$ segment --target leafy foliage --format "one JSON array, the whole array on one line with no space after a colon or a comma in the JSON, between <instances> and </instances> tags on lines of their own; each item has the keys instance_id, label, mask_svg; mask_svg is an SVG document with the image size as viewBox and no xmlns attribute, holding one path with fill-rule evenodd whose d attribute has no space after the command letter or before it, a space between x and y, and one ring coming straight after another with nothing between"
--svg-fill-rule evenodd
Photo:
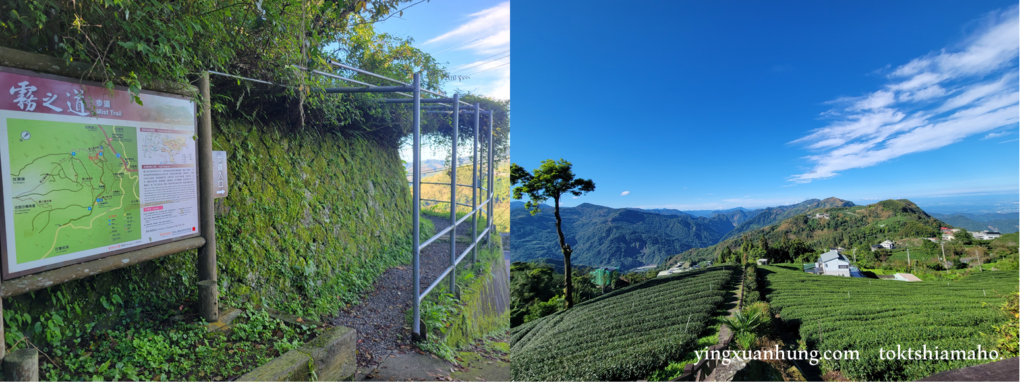
<instances>
[{"instance_id":1,"label":"leafy foliage","mask_svg":"<svg viewBox=\"0 0 1024 387\"><path fill-rule=\"evenodd\" d=\"M307 327L294 327L272 318L264 311L247 311L239 319L230 335L207 335L205 324L201 322L156 323L152 322L107 331L100 335L75 340L71 345L53 347L46 356L40 356L40 378L52 381L66 380L76 381L132 380L136 381L165 380L213 381L241 375L284 353L300 346L315 335L315 330Z\"/></svg>"},{"instance_id":2,"label":"leafy foliage","mask_svg":"<svg viewBox=\"0 0 1024 387\"><path fill-rule=\"evenodd\" d=\"M1020 330L1019 291L1005 296L1006 302L1000 309L1008 319L1006 323L994 327L996 344L1000 352L1005 357L1019 357L1020 337L1019 339Z\"/></svg>"},{"instance_id":3,"label":"leafy foliage","mask_svg":"<svg viewBox=\"0 0 1024 387\"><path fill-rule=\"evenodd\" d=\"M995 350L985 336L994 333L993 326L1007 321L1007 317L990 305L1016 290L1019 279L1019 271L986 272L968 275L959 280L944 282L903 282L805 274L797 268L768 266L762 269L767 271L768 302L789 325L798 325L800 337L811 347L820 350L859 350L860 359L826 361L822 363L826 371L837 370L852 380L879 381L915 380L943 371L981 363L987 360L883 360L876 355L881 348L895 351L895 347L920 349L926 343L931 350L975 350L979 345L986 351Z\"/></svg>"},{"instance_id":4,"label":"leafy foliage","mask_svg":"<svg viewBox=\"0 0 1024 387\"><path fill-rule=\"evenodd\" d=\"M510 323L512 327L564 310L564 298L562 289L564 285L564 273L559 273L555 266L539 262L513 262L511 268L511 312ZM586 268L576 268L572 271L574 299L581 302L599 296L601 292L592 281L592 277ZM562 302L562 305L556 306L555 302Z\"/></svg>"},{"instance_id":5,"label":"leafy foliage","mask_svg":"<svg viewBox=\"0 0 1024 387\"><path fill-rule=\"evenodd\" d=\"M509 163L496 164L494 173L495 185L495 201L494 205L495 217L495 226L498 232L506 233L510 231L509 214ZM450 199L451 193L450 186L435 184L423 184L421 188L421 196L424 200L422 204L423 208L433 215L447 218L450 214ZM469 185L472 181L472 165L457 167L457 184L465 184ZM456 191L456 203L472 204L472 188L457 186ZM450 184L450 173L441 173L423 178L422 182ZM459 219L470 211L468 207L458 206ZM486 199L487 191L479 191L477 198L477 204ZM480 171L483 175L484 186L486 189L487 170Z\"/></svg>"},{"instance_id":6,"label":"leafy foliage","mask_svg":"<svg viewBox=\"0 0 1024 387\"><path fill-rule=\"evenodd\" d=\"M564 259L565 277L565 290L564 294L566 309L572 308L574 304L573 281L571 277L571 255L573 251L570 243L566 242L559 211L561 196L570 193L577 197L596 190L592 180L588 179L576 178L572 170L572 164L562 159L556 161L549 159L542 162L540 167L534 170L532 174L513 162L510 168L511 185L519 185L513 189L512 197L516 199L522 199L524 194L530 197L526 205L530 210L531 215L536 215L541 209L540 205L548 200L553 200L555 204L554 209L555 224L558 238L558 244Z\"/></svg>"},{"instance_id":7,"label":"leafy foliage","mask_svg":"<svg viewBox=\"0 0 1024 387\"><path fill-rule=\"evenodd\" d=\"M640 284L617 290L574 307L522 325L512 330L512 381L553 381L638 380L691 353L718 307L728 296L727 284L735 272L735 267L717 267L648 280Z\"/></svg>"},{"instance_id":8,"label":"leafy foliage","mask_svg":"<svg viewBox=\"0 0 1024 387\"><path fill-rule=\"evenodd\" d=\"M760 332L766 323L763 315L759 311L751 309L743 309L745 310L738 311L731 317L725 320L724 324L731 330L739 334L747 333L754 334L756 339L756 333Z\"/></svg>"}]
</instances>

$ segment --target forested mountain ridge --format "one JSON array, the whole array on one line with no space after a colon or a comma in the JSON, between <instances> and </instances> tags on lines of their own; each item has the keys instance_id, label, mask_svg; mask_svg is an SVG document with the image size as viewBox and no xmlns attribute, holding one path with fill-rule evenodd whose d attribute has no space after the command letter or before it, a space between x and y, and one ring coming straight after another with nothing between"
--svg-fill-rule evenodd
<instances>
[{"instance_id":1,"label":"forested mountain ridge","mask_svg":"<svg viewBox=\"0 0 1024 387\"><path fill-rule=\"evenodd\" d=\"M724 215L710 218L696 217L686 214L664 215L631 209L617 209L585 203L574 207L562 207L560 214L567 243L574 247L573 264L584 266L613 266L625 270L641 266L659 264L670 255L693 248L709 246L717 242L734 227ZM554 226L555 221L553 207L543 205L539 214L531 215L523 206L523 202L513 202L511 208L512 234L511 232L512 261L531 261L539 258L562 259Z\"/></svg>"},{"instance_id":2,"label":"forested mountain ridge","mask_svg":"<svg viewBox=\"0 0 1024 387\"><path fill-rule=\"evenodd\" d=\"M656 213L664 215L679 215L686 214L695 217L701 217L712 218L720 215L726 217L735 226L736 226L751 218L765 209L747 209L740 207L735 208L720 210L707 210L685 211L673 209L646 209L632 208L635 210L646 212Z\"/></svg>"},{"instance_id":3,"label":"forested mountain ridge","mask_svg":"<svg viewBox=\"0 0 1024 387\"><path fill-rule=\"evenodd\" d=\"M808 252L818 252L839 246L847 248L867 244L876 244L886 239L897 240L908 238L936 237L940 235L940 227L949 227L945 223L929 215L908 199L888 200L865 206L835 206L827 208L811 207L772 225L751 231L738 238L726 239L713 246L691 250L673 256L666 260L667 266L679 261L717 260L727 246L731 251L738 251L745 241L759 245L764 237L762 249L767 253L785 251L790 260ZM828 219L812 217L817 213L828 213ZM837 199L831 203L851 203Z\"/></svg>"},{"instance_id":4,"label":"forested mountain ridge","mask_svg":"<svg viewBox=\"0 0 1024 387\"><path fill-rule=\"evenodd\" d=\"M730 239L752 230L771 225L793 216L797 214L801 214L812 209L816 209L840 207L852 207L856 205L852 202L832 197L822 200L810 199L800 203L786 206L770 207L764 209L738 225L722 238L725 239Z\"/></svg>"},{"instance_id":5,"label":"forested mountain ridge","mask_svg":"<svg viewBox=\"0 0 1024 387\"><path fill-rule=\"evenodd\" d=\"M996 231L1005 234L1019 231L1019 212L1014 213L996 214L978 214L964 213L946 214L934 213L932 216L957 228L962 228L971 231Z\"/></svg>"}]
</instances>

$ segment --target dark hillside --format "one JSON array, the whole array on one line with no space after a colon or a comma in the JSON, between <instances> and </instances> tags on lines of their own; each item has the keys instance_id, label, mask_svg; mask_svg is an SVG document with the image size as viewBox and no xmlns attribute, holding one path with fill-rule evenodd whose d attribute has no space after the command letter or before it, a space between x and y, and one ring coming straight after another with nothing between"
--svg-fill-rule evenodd
<instances>
[{"instance_id":1,"label":"dark hillside","mask_svg":"<svg viewBox=\"0 0 1024 387\"><path fill-rule=\"evenodd\" d=\"M562 207L561 212L566 240L574 249L573 264L585 266L614 266L623 270L660 263L671 254L697 247L709 246L718 242L725 233L732 229L732 224L723 217L706 218L687 215L662 215L629 209L617 209L589 204L582 204L575 207ZM511 214L512 229L511 240L513 261L531 261L537 259L562 259L554 227L555 221L552 208L544 206L538 214L532 215L518 202L512 204Z\"/></svg>"}]
</instances>

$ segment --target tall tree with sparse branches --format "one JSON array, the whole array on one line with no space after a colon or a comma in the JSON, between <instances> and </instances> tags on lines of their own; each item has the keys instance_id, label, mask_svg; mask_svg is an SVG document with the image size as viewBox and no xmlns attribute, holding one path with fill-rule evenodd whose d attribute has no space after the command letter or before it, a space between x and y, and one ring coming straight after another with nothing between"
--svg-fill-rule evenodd
<instances>
[{"instance_id":1,"label":"tall tree with sparse branches","mask_svg":"<svg viewBox=\"0 0 1024 387\"><path fill-rule=\"evenodd\" d=\"M581 196L588 192L593 192L595 188L593 181L589 179L576 178L572 170L572 164L562 159L556 161L549 159L542 162L540 167L534 170L532 174L516 164L511 163L511 185L519 185L513 189L513 198L519 200L526 194L529 198L524 207L534 215L540 212L540 205L550 199L554 199L554 213L559 244L563 254L565 271L565 296L566 310L573 307L573 293L571 255L573 251L570 245L565 242L565 237L561 228L560 205L560 199L563 194L570 193L575 196Z\"/></svg>"}]
</instances>

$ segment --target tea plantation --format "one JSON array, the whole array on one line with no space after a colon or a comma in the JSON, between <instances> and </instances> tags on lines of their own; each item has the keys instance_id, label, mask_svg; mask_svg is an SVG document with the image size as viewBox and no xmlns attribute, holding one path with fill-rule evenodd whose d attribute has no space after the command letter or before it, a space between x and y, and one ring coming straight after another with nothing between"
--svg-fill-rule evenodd
<instances>
[{"instance_id":1,"label":"tea plantation","mask_svg":"<svg viewBox=\"0 0 1024 387\"><path fill-rule=\"evenodd\" d=\"M672 361L681 359L695 347L698 336L706 327L718 307L728 296L727 288L731 278L737 270L735 266L717 266L711 268L655 279L621 289L577 305L570 309L519 326L512 330L511 350L513 354L511 367L512 381L555 381L636 380L644 378Z\"/></svg>"},{"instance_id":2,"label":"tea plantation","mask_svg":"<svg viewBox=\"0 0 1024 387\"><path fill-rule=\"evenodd\" d=\"M797 269L770 266L760 269L768 291L767 298L771 306L791 326L799 324L799 334L810 349L833 351L858 350L860 359L822 361L823 371L838 370L848 379L866 381L899 381L916 380L939 372L988 362L988 360L940 360L880 359L879 349L896 351L898 344L905 354L907 349L921 350L926 343L929 350L976 351L979 344L985 352L994 350L993 327L1007 321L999 309L1006 301L1005 296L1018 290L1019 271L1002 271L973 273L954 281L911 282L813 275L804 273Z\"/></svg>"}]
</instances>

